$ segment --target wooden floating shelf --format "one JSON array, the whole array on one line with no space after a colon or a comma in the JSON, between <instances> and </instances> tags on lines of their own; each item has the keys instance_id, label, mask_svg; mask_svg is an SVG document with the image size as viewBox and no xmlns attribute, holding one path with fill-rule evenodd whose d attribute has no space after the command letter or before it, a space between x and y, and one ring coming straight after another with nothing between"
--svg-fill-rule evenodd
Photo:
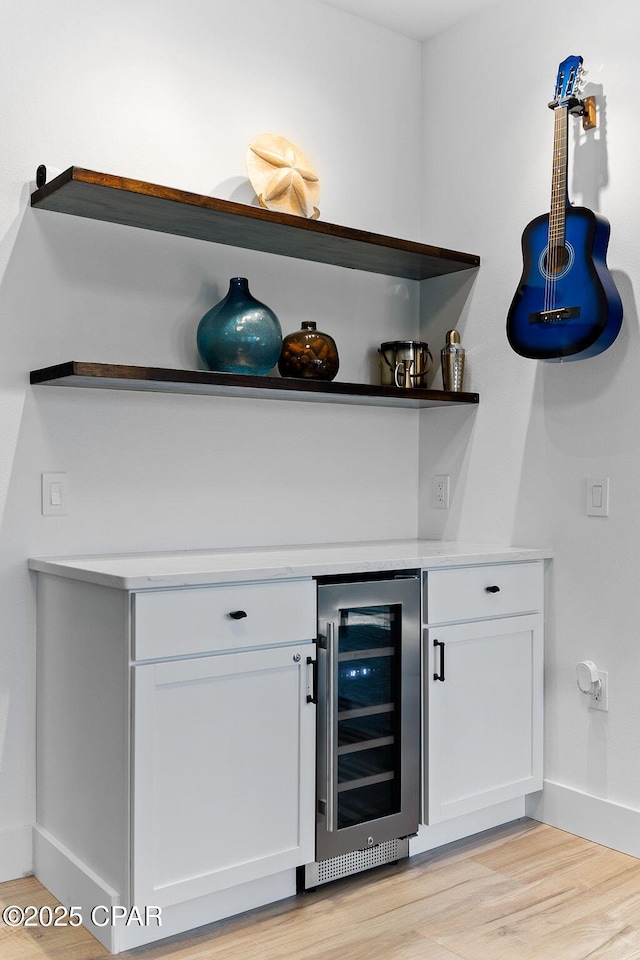
<instances>
[{"instance_id":1,"label":"wooden floating shelf","mask_svg":"<svg viewBox=\"0 0 640 960\"><path fill-rule=\"evenodd\" d=\"M71 167L34 192L31 198L32 207L229 245L406 279L421 280L478 267L481 261L478 256L327 223L320 220L309 220L248 205L197 194L136 180Z\"/></svg>"},{"instance_id":2,"label":"wooden floating shelf","mask_svg":"<svg viewBox=\"0 0 640 960\"><path fill-rule=\"evenodd\" d=\"M420 408L479 403L479 395L475 393L412 388L408 389L394 387L332 381L328 382L203 371L71 361L30 372L31 385L84 387L159 392L184 393L269 399L310 401Z\"/></svg>"},{"instance_id":3,"label":"wooden floating shelf","mask_svg":"<svg viewBox=\"0 0 640 960\"><path fill-rule=\"evenodd\" d=\"M31 194L31 207L301 259L417 281L478 267L481 259L477 256L280 213L139 181L72 167ZM209 395L362 404L416 408L479 403L479 394L422 389L402 389L384 386L252 376L212 372L71 361L31 372L31 384L205 394Z\"/></svg>"}]
</instances>

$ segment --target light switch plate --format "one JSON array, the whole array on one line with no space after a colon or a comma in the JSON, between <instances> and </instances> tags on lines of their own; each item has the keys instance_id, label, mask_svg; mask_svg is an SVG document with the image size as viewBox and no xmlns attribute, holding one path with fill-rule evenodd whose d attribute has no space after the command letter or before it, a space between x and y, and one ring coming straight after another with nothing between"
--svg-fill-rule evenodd
<instances>
[{"instance_id":1,"label":"light switch plate","mask_svg":"<svg viewBox=\"0 0 640 960\"><path fill-rule=\"evenodd\" d=\"M67 516L67 477L66 473L43 473L41 476L42 481L41 488L41 507L43 516Z\"/></svg>"},{"instance_id":2,"label":"light switch plate","mask_svg":"<svg viewBox=\"0 0 640 960\"><path fill-rule=\"evenodd\" d=\"M609 477L599 478L593 477L586 480L586 512L587 516L609 516Z\"/></svg>"}]
</instances>

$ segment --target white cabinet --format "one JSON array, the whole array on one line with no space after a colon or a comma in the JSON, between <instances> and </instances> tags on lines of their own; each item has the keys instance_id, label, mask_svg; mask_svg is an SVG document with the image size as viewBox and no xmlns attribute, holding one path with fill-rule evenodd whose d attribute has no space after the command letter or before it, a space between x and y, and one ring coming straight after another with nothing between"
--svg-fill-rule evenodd
<instances>
[{"instance_id":1,"label":"white cabinet","mask_svg":"<svg viewBox=\"0 0 640 960\"><path fill-rule=\"evenodd\" d=\"M310 579L229 584L177 590L152 590L133 593L133 644L132 659L136 661L208 654L310 640L316 633L315 613L316 607L315 586Z\"/></svg>"},{"instance_id":2,"label":"white cabinet","mask_svg":"<svg viewBox=\"0 0 640 960\"><path fill-rule=\"evenodd\" d=\"M135 666L134 675L133 903L167 905L195 898L314 860L314 710L307 702L310 685L307 645L300 645Z\"/></svg>"},{"instance_id":3,"label":"white cabinet","mask_svg":"<svg viewBox=\"0 0 640 960\"><path fill-rule=\"evenodd\" d=\"M188 589L135 592L132 596L133 700L132 753L132 902L167 906L193 900L296 867L314 859L315 711L312 702L314 648L311 643L316 631L316 590L311 580L231 584Z\"/></svg>"},{"instance_id":4,"label":"white cabinet","mask_svg":"<svg viewBox=\"0 0 640 960\"><path fill-rule=\"evenodd\" d=\"M417 843L437 845L484 828L473 823L542 786L542 660L543 562L539 551L450 545L446 567L441 545L399 542L390 544L348 544L227 554L35 559L29 565L38 574L37 729L37 820L34 830L35 876L65 904L81 909L84 927L116 954L295 894L295 868L315 860L315 707L312 694L317 623L316 574L405 569L409 559L423 571L423 827ZM92 909L98 905L162 909L162 927L90 922Z\"/></svg>"},{"instance_id":5,"label":"white cabinet","mask_svg":"<svg viewBox=\"0 0 640 960\"><path fill-rule=\"evenodd\" d=\"M289 895L295 890L295 868L313 860L315 839L315 708L313 693L316 623L316 586L312 578L137 591L123 590L41 573L38 583L38 806L34 845L36 876L66 904L81 907L84 925L114 953ZM88 921L95 905L154 906L163 911L161 928L97 926Z\"/></svg>"},{"instance_id":6,"label":"white cabinet","mask_svg":"<svg viewBox=\"0 0 640 960\"><path fill-rule=\"evenodd\" d=\"M426 624L423 633L424 702L424 748L423 821L429 825L473 812L542 789L543 675L543 563L539 562L432 571L426 573Z\"/></svg>"}]
</instances>

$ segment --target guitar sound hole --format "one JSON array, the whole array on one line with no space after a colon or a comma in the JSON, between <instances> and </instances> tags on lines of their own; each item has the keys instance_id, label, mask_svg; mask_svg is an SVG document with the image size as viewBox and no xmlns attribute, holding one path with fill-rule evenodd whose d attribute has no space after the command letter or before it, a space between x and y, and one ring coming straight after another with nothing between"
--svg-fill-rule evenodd
<instances>
[{"instance_id":1,"label":"guitar sound hole","mask_svg":"<svg viewBox=\"0 0 640 960\"><path fill-rule=\"evenodd\" d=\"M545 258L545 269L549 275L556 275L562 273L568 264L570 255L566 246L556 246L549 249Z\"/></svg>"}]
</instances>

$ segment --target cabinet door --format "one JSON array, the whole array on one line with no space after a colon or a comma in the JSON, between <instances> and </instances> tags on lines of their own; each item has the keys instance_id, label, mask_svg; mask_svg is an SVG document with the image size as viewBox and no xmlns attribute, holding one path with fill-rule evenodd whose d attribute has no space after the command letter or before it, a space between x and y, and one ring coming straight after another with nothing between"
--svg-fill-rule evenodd
<instances>
[{"instance_id":1,"label":"cabinet door","mask_svg":"<svg viewBox=\"0 0 640 960\"><path fill-rule=\"evenodd\" d=\"M423 820L430 824L465 814L542 788L543 664L543 623L541 614L458 624L426 630L424 636L426 752Z\"/></svg>"},{"instance_id":2,"label":"cabinet door","mask_svg":"<svg viewBox=\"0 0 640 960\"><path fill-rule=\"evenodd\" d=\"M314 778L315 706L307 702L312 680L307 658L316 655L311 643L241 653L134 666L133 819L133 902L163 906L208 894L314 860Z\"/></svg>"}]
</instances>

